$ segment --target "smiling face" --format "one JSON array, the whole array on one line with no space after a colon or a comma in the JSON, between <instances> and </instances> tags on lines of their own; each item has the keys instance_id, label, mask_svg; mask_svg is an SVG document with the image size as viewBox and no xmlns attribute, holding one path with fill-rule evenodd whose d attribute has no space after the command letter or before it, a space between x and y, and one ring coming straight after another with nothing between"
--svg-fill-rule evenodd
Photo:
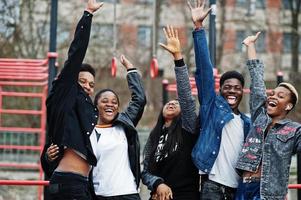
<instances>
[{"instance_id":1,"label":"smiling face","mask_svg":"<svg viewBox=\"0 0 301 200\"><path fill-rule=\"evenodd\" d=\"M241 101L243 93L243 88L241 83L238 79L234 78L230 78L230 79L225 80L222 86L220 91L221 95L225 98L227 102L230 106L234 113L238 114L238 107Z\"/></svg>"},{"instance_id":2,"label":"smiling face","mask_svg":"<svg viewBox=\"0 0 301 200\"><path fill-rule=\"evenodd\" d=\"M79 72L78 78L78 82L85 92L90 96L92 96L94 92L94 84L95 84L94 80L95 80L93 75L89 72L85 71L80 71L82 72Z\"/></svg>"},{"instance_id":3,"label":"smiling face","mask_svg":"<svg viewBox=\"0 0 301 200\"><path fill-rule=\"evenodd\" d=\"M280 87L277 87L268 95L266 103L267 111L268 115L273 118L274 117L279 117L283 116L283 117L293 108L293 104L291 103L292 99L290 90L284 87L278 86Z\"/></svg>"},{"instance_id":4,"label":"smiling face","mask_svg":"<svg viewBox=\"0 0 301 200\"><path fill-rule=\"evenodd\" d=\"M170 101L164 105L163 110L163 117L166 119L173 119L173 118L178 116L180 114L181 110L180 106L179 101L175 100L172 100Z\"/></svg>"},{"instance_id":5,"label":"smiling face","mask_svg":"<svg viewBox=\"0 0 301 200\"><path fill-rule=\"evenodd\" d=\"M97 102L97 107L99 111L99 124L103 125L107 124L111 124L115 118L118 113L119 104L117 96L112 92L110 91L104 91L100 96Z\"/></svg>"}]
</instances>

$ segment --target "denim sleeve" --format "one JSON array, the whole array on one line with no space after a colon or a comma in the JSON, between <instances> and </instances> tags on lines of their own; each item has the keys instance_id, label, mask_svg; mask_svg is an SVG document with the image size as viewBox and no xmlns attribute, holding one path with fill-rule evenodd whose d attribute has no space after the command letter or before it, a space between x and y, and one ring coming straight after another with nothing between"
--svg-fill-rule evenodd
<instances>
[{"instance_id":1,"label":"denim sleeve","mask_svg":"<svg viewBox=\"0 0 301 200\"><path fill-rule=\"evenodd\" d=\"M266 87L264 81L264 66L263 64L260 60L257 59L253 60L248 60L247 63L246 63L250 73L251 82L250 87L250 103L251 119L253 123L260 111L260 108L265 105L266 97L267 99L266 91Z\"/></svg>"},{"instance_id":2,"label":"denim sleeve","mask_svg":"<svg viewBox=\"0 0 301 200\"><path fill-rule=\"evenodd\" d=\"M188 70L186 65L185 65L181 67L175 67L176 80L177 86L178 97L181 109L182 125L183 128L190 133L194 133L197 115L196 117L196 107L194 99L191 92L191 88L189 78Z\"/></svg>"},{"instance_id":3,"label":"denim sleeve","mask_svg":"<svg viewBox=\"0 0 301 200\"><path fill-rule=\"evenodd\" d=\"M136 126L141 118L146 104L146 99L145 92L140 76L137 71L138 70L130 70L132 71L128 71L127 78L129 90L131 91L131 99L127 107L124 112L121 113L132 122L134 126Z\"/></svg>"},{"instance_id":4,"label":"denim sleeve","mask_svg":"<svg viewBox=\"0 0 301 200\"><path fill-rule=\"evenodd\" d=\"M78 73L79 75L81 65L85 56L89 41L91 28L92 20L92 14L86 11L85 11L82 17L78 23L75 31L74 38L70 46L68 53L68 57L64 64L64 68L62 70L58 78L60 80L65 82L63 83L72 83L77 82L78 78Z\"/></svg>"},{"instance_id":5,"label":"denim sleeve","mask_svg":"<svg viewBox=\"0 0 301 200\"><path fill-rule=\"evenodd\" d=\"M151 173L149 168L149 164L151 155L151 147L156 144L153 143L150 137L149 137L144 148L144 158L143 163L142 178L142 183L147 186L147 187L150 191L154 191L155 187L155 183L158 182L164 182L163 178L156 176L152 174Z\"/></svg>"},{"instance_id":6,"label":"denim sleeve","mask_svg":"<svg viewBox=\"0 0 301 200\"><path fill-rule=\"evenodd\" d=\"M196 68L195 79L197 87L198 93L199 102L201 106L209 104L211 100L215 97L214 82L213 71L213 67L210 59L208 47L206 37L205 31L204 29L201 29L193 31L194 46L195 56Z\"/></svg>"}]
</instances>

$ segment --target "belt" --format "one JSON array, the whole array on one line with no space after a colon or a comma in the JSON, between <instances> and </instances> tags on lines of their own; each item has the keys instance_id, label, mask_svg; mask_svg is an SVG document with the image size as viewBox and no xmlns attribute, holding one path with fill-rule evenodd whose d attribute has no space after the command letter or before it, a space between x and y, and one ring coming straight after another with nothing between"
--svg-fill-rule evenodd
<instances>
[{"instance_id":1,"label":"belt","mask_svg":"<svg viewBox=\"0 0 301 200\"><path fill-rule=\"evenodd\" d=\"M243 183L260 182L260 179L262 178L258 177L243 177L242 180Z\"/></svg>"}]
</instances>

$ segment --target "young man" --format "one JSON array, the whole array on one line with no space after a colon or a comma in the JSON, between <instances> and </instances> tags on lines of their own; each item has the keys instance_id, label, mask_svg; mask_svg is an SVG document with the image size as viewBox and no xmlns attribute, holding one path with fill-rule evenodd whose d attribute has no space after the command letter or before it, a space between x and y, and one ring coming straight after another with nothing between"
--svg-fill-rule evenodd
<instances>
[{"instance_id":1,"label":"young man","mask_svg":"<svg viewBox=\"0 0 301 200\"><path fill-rule=\"evenodd\" d=\"M49 142L57 145L59 149L55 148L54 153L59 151L58 158L53 163L49 164L45 160L45 153L48 145L45 146L41 158L41 162L45 171L51 175L49 190L51 198L56 200L65 199L73 199L90 200L91 196L89 192L88 181L88 175L92 165L96 165L96 158L93 152L89 138L96 123L97 123L98 111L94 105L90 97L93 93L94 89L94 77L95 73L89 65L81 65L85 56L89 41L93 13L102 7L103 3L97 3L96 0L89 0L87 6L83 15L77 26L73 40L69 49L68 56L63 69L57 79L53 82L53 86L48 97L46 102L47 108L47 117Z\"/></svg>"},{"instance_id":2,"label":"young man","mask_svg":"<svg viewBox=\"0 0 301 200\"><path fill-rule=\"evenodd\" d=\"M249 134L244 145L237 164L237 168L243 171L243 176L239 185L236 197L237 200L246 200L250 199L255 200L265 199L282 200L286 198L289 175L289 171L292 155L301 151L301 124L287 119L287 114L296 106L298 99L298 93L292 84L286 83L281 83L267 96L263 77L264 73L264 67L261 61L256 58L255 43L260 33L259 31L255 36L249 36L243 42L247 47L248 58L247 65L250 72L251 82L250 91L251 89L250 103L252 126Z\"/></svg>"},{"instance_id":3,"label":"young man","mask_svg":"<svg viewBox=\"0 0 301 200\"><path fill-rule=\"evenodd\" d=\"M245 138L249 130L250 124L249 118L239 111L238 107L243 95L244 79L242 75L235 71L226 72L221 78L220 83L220 95L215 95L214 85L213 68L209 56L205 32L203 25L203 21L211 10L205 8L203 0L198 0L195 8L189 4L195 29L193 32L195 55L196 65L196 72L195 76L200 106L199 117L200 128L198 129L199 137L192 153L193 160L198 169L202 179L201 188L201 199L219 200L222 199L234 199L235 190L238 186L239 176L236 171L235 166Z\"/></svg>"}]
</instances>

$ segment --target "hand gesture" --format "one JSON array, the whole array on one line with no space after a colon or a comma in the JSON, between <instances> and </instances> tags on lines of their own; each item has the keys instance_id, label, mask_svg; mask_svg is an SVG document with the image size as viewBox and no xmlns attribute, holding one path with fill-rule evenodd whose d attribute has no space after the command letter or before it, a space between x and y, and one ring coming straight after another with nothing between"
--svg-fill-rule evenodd
<instances>
[{"instance_id":1,"label":"hand gesture","mask_svg":"<svg viewBox=\"0 0 301 200\"><path fill-rule=\"evenodd\" d=\"M102 2L96 2L96 0L88 0L87 7L86 6L86 11L87 11L92 14L96 11L103 6L104 3Z\"/></svg>"},{"instance_id":2,"label":"hand gesture","mask_svg":"<svg viewBox=\"0 0 301 200\"><path fill-rule=\"evenodd\" d=\"M203 26L202 24L204 20L207 16L211 10L211 8L207 9L205 9L205 0L197 0L197 4L196 7L192 7L192 6L189 0L187 1L188 5L191 11L191 14L192 20L195 26L195 28L201 28Z\"/></svg>"},{"instance_id":3,"label":"hand gesture","mask_svg":"<svg viewBox=\"0 0 301 200\"><path fill-rule=\"evenodd\" d=\"M128 70L129 69L134 68L132 63L123 55L120 56L120 61L124 67Z\"/></svg>"},{"instance_id":4,"label":"hand gesture","mask_svg":"<svg viewBox=\"0 0 301 200\"><path fill-rule=\"evenodd\" d=\"M52 162L53 161L58 158L59 152L59 147L57 145L51 144L50 147L49 146L46 153L48 161Z\"/></svg>"},{"instance_id":5,"label":"hand gesture","mask_svg":"<svg viewBox=\"0 0 301 200\"><path fill-rule=\"evenodd\" d=\"M257 32L256 35L249 36L244 39L243 42L244 45L248 46L252 44L256 44L255 43L259 36L261 32Z\"/></svg>"},{"instance_id":6,"label":"hand gesture","mask_svg":"<svg viewBox=\"0 0 301 200\"><path fill-rule=\"evenodd\" d=\"M167 26L167 27L163 29L167 42L167 44L166 45L161 43L159 43L160 46L169 52L174 56L175 60L178 60L182 58L181 51L181 47L180 42L178 36L178 31L171 26Z\"/></svg>"},{"instance_id":7,"label":"hand gesture","mask_svg":"<svg viewBox=\"0 0 301 200\"><path fill-rule=\"evenodd\" d=\"M151 198L155 197L156 199L157 200L168 200L173 199L173 196L172 191L170 187L163 183L161 184L157 187L156 194Z\"/></svg>"}]
</instances>

